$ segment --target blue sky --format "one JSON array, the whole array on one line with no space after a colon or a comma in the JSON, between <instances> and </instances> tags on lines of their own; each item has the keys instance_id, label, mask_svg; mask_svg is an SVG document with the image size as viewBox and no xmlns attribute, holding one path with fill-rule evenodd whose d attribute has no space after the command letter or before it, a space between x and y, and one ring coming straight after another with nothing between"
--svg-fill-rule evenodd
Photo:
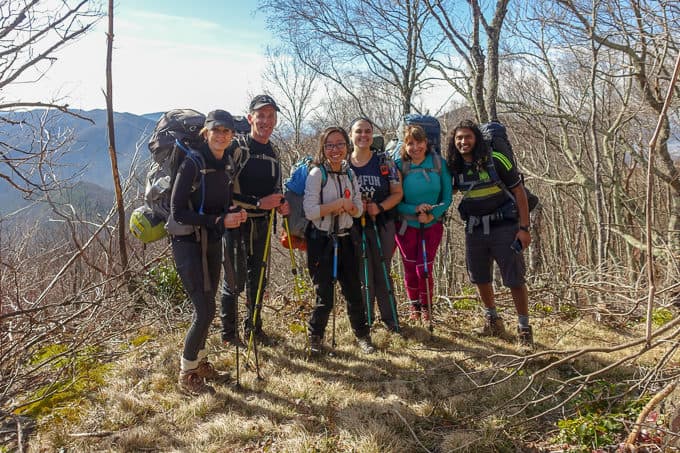
<instances>
[{"instance_id":1,"label":"blue sky","mask_svg":"<svg viewBox=\"0 0 680 453\"><path fill-rule=\"evenodd\" d=\"M263 90L260 75L264 66L265 47L274 43L274 36L266 30L264 13L254 13L255 1L227 1L205 0L196 1L120 0L116 5L114 16L114 53L113 58L114 110L140 114L188 106L205 112L220 107L240 114L246 109L250 96ZM106 22L105 17L91 33L60 52L58 61L49 72L37 85L19 84L7 94L27 100L46 100L56 98L69 103L71 107L85 109L106 108L102 90L105 86Z\"/></svg>"}]
</instances>

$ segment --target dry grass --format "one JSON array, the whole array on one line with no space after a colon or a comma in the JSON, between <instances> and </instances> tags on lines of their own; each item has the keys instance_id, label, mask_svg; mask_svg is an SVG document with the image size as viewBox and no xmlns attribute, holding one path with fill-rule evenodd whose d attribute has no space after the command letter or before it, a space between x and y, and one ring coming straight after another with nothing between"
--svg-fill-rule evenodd
<instances>
[{"instance_id":1,"label":"dry grass","mask_svg":"<svg viewBox=\"0 0 680 453\"><path fill-rule=\"evenodd\" d=\"M262 380L257 380L252 365L241 369L241 387L234 386L235 351L221 346L216 319L208 346L210 358L218 369L231 372L232 381L216 385L215 396L187 397L178 391L176 381L184 333L190 318L190 310L152 313L156 322L111 347L119 354L103 386L75 407L77 418L42 417L30 443L30 451L67 451L304 452L530 451L529 443L545 440L559 415L545 410L557 407L574 387L568 385L562 393L553 394L561 381L601 368L634 351L624 350L613 353L594 353L571 360L531 379L533 373L565 356L559 351L625 343L642 335L643 325L612 329L584 318L568 319L554 314L531 313L538 351L550 351L525 361L514 343L499 339L477 337L470 332L481 320L480 310L455 310L442 298L437 306L434 338L430 338L427 326L404 323L404 338L376 326L372 335L379 352L364 356L356 346L343 309L337 310L337 348L330 354L314 360L307 356L305 334L298 328L308 317L311 295L302 303L296 303L286 255L278 251L264 312L265 331L280 341L276 346L259 348ZM498 300L509 330L514 328L514 311L506 295ZM631 377L637 368L629 363L607 375L622 380ZM663 351L659 349L638 358L634 364L641 368L655 362ZM330 349L330 323L325 342ZM407 316L403 306L401 320Z\"/></svg>"},{"instance_id":2,"label":"dry grass","mask_svg":"<svg viewBox=\"0 0 680 453\"><path fill-rule=\"evenodd\" d=\"M296 316L294 307L274 306L266 312L266 329L280 340L277 346L260 348L261 370L264 380L258 381L252 368L242 369L240 389L231 382L216 385L216 396L187 397L178 392L175 384L185 323L167 333L163 327L149 334L151 340L130 348L116 364L104 387L80 408L80 420L73 422L54 420L42 424L30 447L32 451L66 448L72 451L263 451L280 452L489 451L517 449L549 428L549 418L523 423L524 419L556 401L516 414L523 403L538 395L533 391L514 399L527 382L529 374L552 360L548 355L524 366L522 372L507 364L521 355L514 344L498 339L479 339L468 331L480 319L475 312L440 309L434 338L430 339L425 326L405 325L406 339L376 328L373 334L378 353L364 356L355 345L343 310L339 311L335 354L312 360L306 356L304 335L287 329ZM536 339L541 349L569 349L595 343L601 345L622 343L636 333L607 330L584 319L567 322L559 318L533 319ZM583 372L614 360L612 355L594 355L550 372L536 392L550 393L550 379L579 368ZM235 351L223 348L215 331L208 344L211 357L218 369L234 371Z\"/></svg>"}]
</instances>

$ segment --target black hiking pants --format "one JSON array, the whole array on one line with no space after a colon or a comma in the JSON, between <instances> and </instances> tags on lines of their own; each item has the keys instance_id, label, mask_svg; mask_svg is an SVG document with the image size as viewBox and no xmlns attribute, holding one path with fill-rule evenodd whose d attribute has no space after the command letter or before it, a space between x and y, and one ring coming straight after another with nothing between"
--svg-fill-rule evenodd
<instances>
[{"instance_id":1,"label":"black hiking pants","mask_svg":"<svg viewBox=\"0 0 680 453\"><path fill-rule=\"evenodd\" d=\"M394 329L398 325L396 299L392 300L389 289L394 289L394 285L390 275L392 256L396 248L395 235L395 221L390 219L383 222L377 222L374 229L373 221L367 217L364 230L366 241L366 259L364 255L361 224L356 220L352 228L353 241L358 244L357 253L360 263L359 271L361 285L367 285L368 293L368 306L366 302L366 288L362 288L362 298L366 310L370 310L371 323L375 321L375 302L377 302L381 320L388 329ZM365 281L365 265L368 270L368 282ZM383 263L380 258L380 249L384 258L384 270ZM380 237L376 238L376 228ZM379 238L381 248L377 247Z\"/></svg>"},{"instance_id":2,"label":"black hiking pants","mask_svg":"<svg viewBox=\"0 0 680 453\"><path fill-rule=\"evenodd\" d=\"M231 286L224 275L221 284L221 312L222 330L221 335L223 340L234 338L237 330L236 324L238 305L237 301L241 292L246 288L246 299L245 303L247 310L243 323L245 332L252 328L252 320L255 306L253 302L256 298L264 253L268 227L269 215L261 217L250 217L240 227L226 230L223 236L223 244L224 250L233 264L235 272L235 282ZM258 333L262 328L262 314L261 305L267 282L267 269L265 272L259 299L256 303L260 304L255 329Z\"/></svg>"},{"instance_id":3,"label":"black hiking pants","mask_svg":"<svg viewBox=\"0 0 680 453\"><path fill-rule=\"evenodd\" d=\"M308 334L323 337L333 308L333 293L335 289L333 283L333 241L327 233L312 227L306 232L308 267L314 286L316 294L316 303L311 315L308 325ZM361 286L358 274L358 259L356 253L357 248L350 235L338 236L338 253L337 278L340 284L347 305L347 312L352 329L357 337L363 337L369 335L369 328L361 293Z\"/></svg>"},{"instance_id":4,"label":"black hiking pants","mask_svg":"<svg viewBox=\"0 0 680 453\"><path fill-rule=\"evenodd\" d=\"M221 269L222 249L219 241L208 243L207 252L207 260L209 279L211 286L209 291L204 290L204 283L201 244L197 242L173 239L172 244L173 256L175 260L177 271L190 300L194 307L192 322L186 335L184 345L183 358L192 361L197 360L198 352L204 348L211 324L216 312L216 304L215 300Z\"/></svg>"}]
</instances>

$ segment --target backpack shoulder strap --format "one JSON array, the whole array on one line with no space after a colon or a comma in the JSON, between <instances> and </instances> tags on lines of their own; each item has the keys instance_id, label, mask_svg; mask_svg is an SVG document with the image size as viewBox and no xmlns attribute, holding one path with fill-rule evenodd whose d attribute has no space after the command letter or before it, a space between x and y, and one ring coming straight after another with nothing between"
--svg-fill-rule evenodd
<instances>
[{"instance_id":1,"label":"backpack shoulder strap","mask_svg":"<svg viewBox=\"0 0 680 453\"><path fill-rule=\"evenodd\" d=\"M433 160L433 167L432 171L436 172L435 173L439 174L441 173L442 163L442 159L440 154L436 152L432 152Z\"/></svg>"},{"instance_id":2,"label":"backpack shoulder strap","mask_svg":"<svg viewBox=\"0 0 680 453\"><path fill-rule=\"evenodd\" d=\"M402 169L401 169L403 178L404 180L409 172L410 172L411 162L410 160L402 160Z\"/></svg>"},{"instance_id":3,"label":"backpack shoulder strap","mask_svg":"<svg viewBox=\"0 0 680 453\"><path fill-rule=\"evenodd\" d=\"M235 137L236 147L232 154L232 159L234 167L234 178L236 178L240 172L245 166L247 162L250 157L250 149L249 136L241 135L240 134Z\"/></svg>"},{"instance_id":4,"label":"backpack shoulder strap","mask_svg":"<svg viewBox=\"0 0 680 453\"><path fill-rule=\"evenodd\" d=\"M494 158L498 159L499 162L503 165L506 170L510 170L512 167L512 163L509 158L502 153L498 151L490 150L488 158L487 167L487 171L492 179L500 186L508 197L510 199L515 203L515 197L507 187L500 177L495 167Z\"/></svg>"}]
</instances>

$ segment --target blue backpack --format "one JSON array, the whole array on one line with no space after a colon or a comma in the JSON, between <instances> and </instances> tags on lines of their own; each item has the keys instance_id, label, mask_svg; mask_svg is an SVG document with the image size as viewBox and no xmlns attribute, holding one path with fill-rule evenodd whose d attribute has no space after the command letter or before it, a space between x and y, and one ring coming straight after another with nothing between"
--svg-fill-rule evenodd
<instances>
[{"instance_id":1,"label":"blue backpack","mask_svg":"<svg viewBox=\"0 0 680 453\"><path fill-rule=\"evenodd\" d=\"M385 150L391 154L394 159L398 158L402 142L400 137L403 135L404 126L408 125L417 125L421 126L426 134L428 142L428 149L435 152L437 154L441 155L441 126L437 118L429 115L415 114L406 114L403 118L399 126L396 137L390 141Z\"/></svg>"},{"instance_id":2,"label":"blue backpack","mask_svg":"<svg viewBox=\"0 0 680 453\"><path fill-rule=\"evenodd\" d=\"M292 167L290 176L283 184L284 196L290 207L290 212L288 216L288 221L290 233L293 237L293 247L296 248L304 249L304 234L309 222L304 213L303 203L306 181L308 175L312 168L314 168L313 160L310 156L306 156L301 159ZM321 197L321 201L323 204L323 190L328 180L327 169L322 165L318 167L322 172ZM288 247L287 236L285 230L281 238L281 243ZM353 172L347 172L351 181Z\"/></svg>"}]
</instances>

